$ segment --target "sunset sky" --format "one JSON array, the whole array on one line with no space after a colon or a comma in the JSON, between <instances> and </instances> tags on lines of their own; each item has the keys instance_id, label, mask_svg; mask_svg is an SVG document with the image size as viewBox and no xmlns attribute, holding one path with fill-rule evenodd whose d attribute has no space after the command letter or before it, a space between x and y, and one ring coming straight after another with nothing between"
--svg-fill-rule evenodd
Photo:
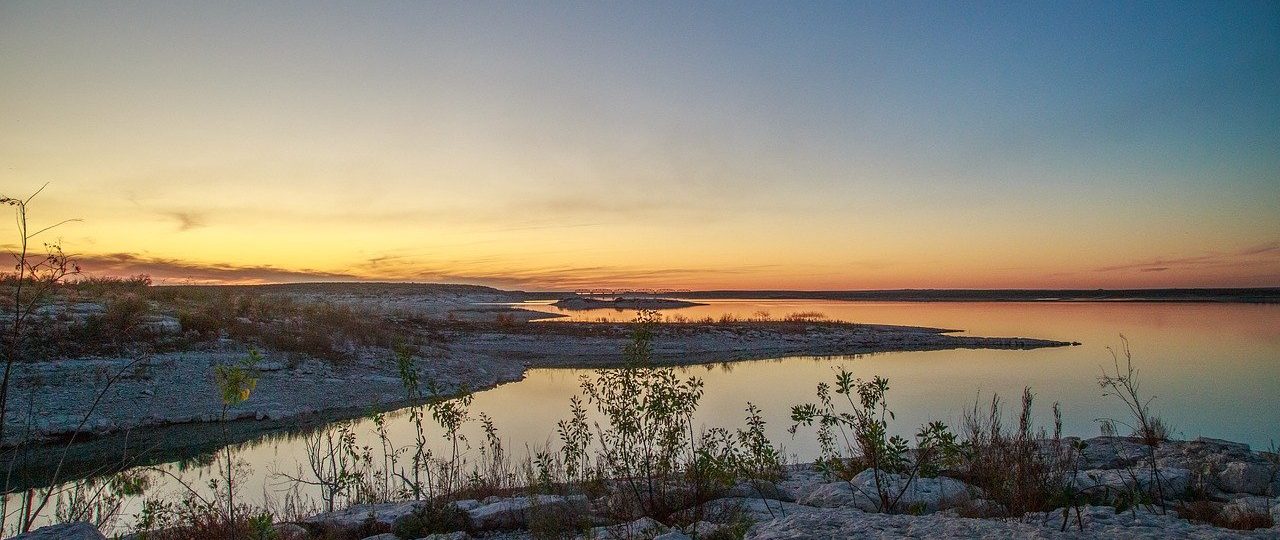
<instances>
[{"instance_id":1,"label":"sunset sky","mask_svg":"<svg viewBox=\"0 0 1280 540\"><path fill-rule=\"evenodd\" d=\"M277 2L7 2L0 3L0 194L18 197L50 184L31 206L35 225L80 218L50 233L92 273L151 274L163 282L264 282L360 279L474 283L531 290L619 287L806 289L1235 286L1280 286L1280 2L913 3ZM0 242L11 249L15 230L6 224Z\"/></svg>"}]
</instances>

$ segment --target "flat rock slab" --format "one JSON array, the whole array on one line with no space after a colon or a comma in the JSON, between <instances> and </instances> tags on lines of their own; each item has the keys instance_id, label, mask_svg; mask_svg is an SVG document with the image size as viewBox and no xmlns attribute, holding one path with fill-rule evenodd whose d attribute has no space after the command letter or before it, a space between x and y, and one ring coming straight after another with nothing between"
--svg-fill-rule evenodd
<instances>
[{"instance_id":1,"label":"flat rock slab","mask_svg":"<svg viewBox=\"0 0 1280 540\"><path fill-rule=\"evenodd\" d=\"M105 540L105 536L91 524L80 522L47 526L28 533L16 536L9 540Z\"/></svg>"},{"instance_id":2,"label":"flat rock slab","mask_svg":"<svg viewBox=\"0 0 1280 540\"><path fill-rule=\"evenodd\" d=\"M1121 538L1126 540L1178 538L1191 539L1275 539L1280 532L1278 528L1249 531L1235 531L1191 523L1169 515L1117 513L1111 507L1084 507L1084 532L1076 528L1061 532L1060 514L1031 515L1022 520L991 520L947 517L939 514L919 516L868 513L852 508L834 508L794 514L754 525L746 534L745 540L832 540L854 538L905 538L960 539L980 538L1067 539Z\"/></svg>"},{"instance_id":3,"label":"flat rock slab","mask_svg":"<svg viewBox=\"0 0 1280 540\"><path fill-rule=\"evenodd\" d=\"M882 489L890 498L890 503L896 503L894 510L930 513L964 504L972 499L973 488L958 480L944 477L909 479L899 474L880 472L878 489L876 471L868 468L847 482L843 481L832 482L818 486L804 495L799 501L803 505L818 507L855 507L864 511L874 511L889 510L880 507L879 493Z\"/></svg>"}]
</instances>

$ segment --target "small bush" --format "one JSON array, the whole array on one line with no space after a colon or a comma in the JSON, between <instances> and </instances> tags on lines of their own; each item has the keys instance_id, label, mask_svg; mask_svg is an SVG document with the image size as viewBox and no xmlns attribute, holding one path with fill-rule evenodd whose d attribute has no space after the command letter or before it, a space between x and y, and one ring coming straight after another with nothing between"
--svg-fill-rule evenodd
<instances>
[{"instance_id":1,"label":"small bush","mask_svg":"<svg viewBox=\"0 0 1280 540\"><path fill-rule=\"evenodd\" d=\"M143 531L137 536L142 540L188 540L196 538L204 540L285 540L274 529L274 519L271 514L246 506L240 506L238 514L239 518L232 520L213 506L193 498L188 498L176 503L152 499L145 502L139 517L138 528Z\"/></svg>"},{"instance_id":2,"label":"small bush","mask_svg":"<svg viewBox=\"0 0 1280 540\"><path fill-rule=\"evenodd\" d=\"M131 339L136 333L150 309L150 305L145 298L138 294L132 293L128 293L111 297L105 305L102 320L106 331L110 333L112 338L119 340Z\"/></svg>"},{"instance_id":3,"label":"small bush","mask_svg":"<svg viewBox=\"0 0 1280 540\"><path fill-rule=\"evenodd\" d=\"M1266 510L1254 509L1227 511L1225 504L1206 500L1198 500L1179 505L1176 509L1178 516L1189 521L1211 524L1218 527L1237 530L1250 530L1268 528L1275 526L1273 517Z\"/></svg>"},{"instance_id":4,"label":"small bush","mask_svg":"<svg viewBox=\"0 0 1280 540\"><path fill-rule=\"evenodd\" d=\"M433 534L461 531L472 531L473 527L468 512L460 509L451 502L438 498L425 501L416 511L402 518L396 522L392 531L396 536L407 539L420 538Z\"/></svg>"},{"instance_id":5,"label":"small bush","mask_svg":"<svg viewBox=\"0 0 1280 540\"><path fill-rule=\"evenodd\" d=\"M814 311L806 311L804 312L790 313L783 318L784 322L800 323L811 322L817 322L827 319L826 315L820 312Z\"/></svg>"},{"instance_id":6,"label":"small bush","mask_svg":"<svg viewBox=\"0 0 1280 540\"><path fill-rule=\"evenodd\" d=\"M792 424L788 431L794 435L800 426L815 426L821 453L817 466L830 475L850 479L863 466L874 471L875 487L875 502L877 510L884 512L898 512L911 510L898 505L906 491L904 486L895 493L883 479L885 474L899 473L912 480L924 473L934 474L954 461L959 451L955 437L944 423L934 422L922 426L915 436L917 449L914 458L910 454L909 443L904 437L888 435L888 420L895 416L887 405L888 380L878 376L866 381L856 378L842 367L837 372L834 391L838 398L832 398L832 386L825 382L817 386L818 402L792 406ZM837 401L844 401L850 411L842 411Z\"/></svg>"},{"instance_id":7,"label":"small bush","mask_svg":"<svg viewBox=\"0 0 1280 540\"><path fill-rule=\"evenodd\" d=\"M589 515L585 508L578 505L572 505L567 507L561 506L550 507L536 506L530 509L528 528L530 535L536 540L567 540L582 536L584 532L589 531L593 525Z\"/></svg>"},{"instance_id":8,"label":"small bush","mask_svg":"<svg viewBox=\"0 0 1280 540\"><path fill-rule=\"evenodd\" d=\"M989 409L984 415L976 401L972 410L965 413L963 421L966 437L962 479L981 488L1011 516L1020 516L1030 512L1040 512L1075 503L1077 498L1068 481L1076 460L1076 448L1061 439L1061 423L1059 408L1054 404L1055 425L1052 437L1043 429L1037 429L1032 422L1033 393L1027 387L1023 392L1017 426L1011 429L1005 429L1000 396L993 396Z\"/></svg>"},{"instance_id":9,"label":"small bush","mask_svg":"<svg viewBox=\"0 0 1280 540\"><path fill-rule=\"evenodd\" d=\"M227 321L208 311L192 310L185 310L179 312L177 317L179 322L180 327L183 332L195 332L204 336L208 336L216 333L228 326Z\"/></svg>"}]
</instances>

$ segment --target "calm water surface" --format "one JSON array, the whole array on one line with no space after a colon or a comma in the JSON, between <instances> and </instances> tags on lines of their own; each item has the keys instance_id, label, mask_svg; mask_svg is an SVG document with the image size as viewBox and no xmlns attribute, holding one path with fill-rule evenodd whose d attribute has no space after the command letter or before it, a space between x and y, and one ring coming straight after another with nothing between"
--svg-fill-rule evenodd
<instances>
[{"instance_id":1,"label":"calm water surface","mask_svg":"<svg viewBox=\"0 0 1280 540\"><path fill-rule=\"evenodd\" d=\"M815 384L832 379L835 368L844 367L860 377L884 376L890 380L889 405L898 415L890 430L908 437L925 421L940 420L955 424L963 410L997 392L1013 404L1025 386L1036 392L1039 421L1047 423L1052 402L1062 403L1066 434L1088 436L1098 434L1097 419L1123 415L1123 404L1103 397L1095 381L1102 367L1112 365L1108 347L1119 348L1123 333L1129 340L1145 393L1157 396L1152 407L1183 437L1208 436L1246 442L1258 449L1280 441L1280 305L1143 303L899 303L820 301L713 300L707 305L663 312L693 319L730 313L744 318L767 312L776 319L795 312L820 312L832 319L856 322L941 327L981 336L1017 336L1081 342L1080 346L1026 351L960 350L896 353L837 358L797 357L680 368L685 375L703 378L706 392L696 421L707 427L741 427L747 401L763 409L772 437L793 459L810 460L817 452L811 436L788 436L790 406L813 399ZM525 380L477 393L471 410L491 415L510 453L522 458L526 447L539 449L553 443L555 421L568 416L568 399L577 392L579 377L592 374L592 370L542 369L529 371ZM303 440L276 438L240 444L237 455L252 468L241 493L248 502L279 499L288 485L277 473L295 473L307 463ZM576 320L630 320L634 312L609 310L564 312L546 304L530 304L529 308L565 314ZM413 439L407 415L392 413L390 424L393 439L404 446ZM181 469L174 463L165 467L197 486L216 473L204 467ZM363 444L377 445L371 421L361 420L354 424ZM174 481L161 481L153 494L179 491ZM472 441L483 440L477 425L468 430ZM441 452L445 447L437 429L432 438ZM124 513L136 512L135 500Z\"/></svg>"}]
</instances>

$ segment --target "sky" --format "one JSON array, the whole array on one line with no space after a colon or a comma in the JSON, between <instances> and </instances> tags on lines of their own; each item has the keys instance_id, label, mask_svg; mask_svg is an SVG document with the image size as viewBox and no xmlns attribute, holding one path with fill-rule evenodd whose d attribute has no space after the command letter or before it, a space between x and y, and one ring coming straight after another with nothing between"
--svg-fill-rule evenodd
<instances>
[{"instance_id":1,"label":"sky","mask_svg":"<svg viewBox=\"0 0 1280 540\"><path fill-rule=\"evenodd\" d=\"M23 196L49 184L30 206L33 224L80 219L45 233L95 274L148 274L162 284L366 280L472 283L528 290L631 287L713 289L1077 288L1280 286L1280 4L1273 2L618 2L9 2L0 3L0 195ZM12 249L15 229L0 229L0 247Z\"/></svg>"}]
</instances>

